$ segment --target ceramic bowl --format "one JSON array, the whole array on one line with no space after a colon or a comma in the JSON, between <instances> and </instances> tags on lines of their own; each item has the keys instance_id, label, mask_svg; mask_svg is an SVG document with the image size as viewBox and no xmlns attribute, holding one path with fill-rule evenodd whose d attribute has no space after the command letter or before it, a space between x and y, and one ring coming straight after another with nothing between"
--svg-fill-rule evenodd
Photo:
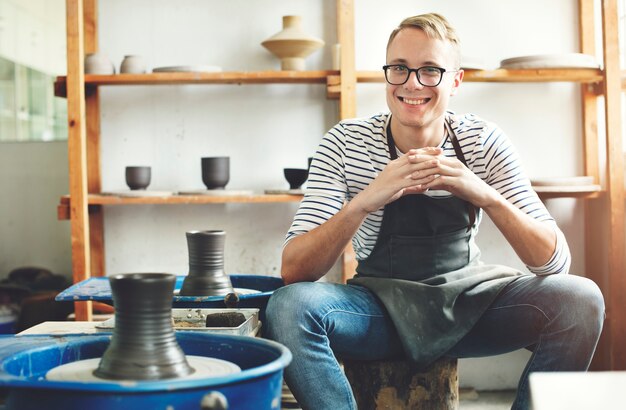
<instances>
[{"instance_id":1,"label":"ceramic bowl","mask_svg":"<svg viewBox=\"0 0 626 410\"><path fill-rule=\"evenodd\" d=\"M84 70L85 74L95 74L106 75L115 74L115 68L113 64L103 53L90 53L85 56L84 65Z\"/></svg>"},{"instance_id":2,"label":"ceramic bowl","mask_svg":"<svg viewBox=\"0 0 626 410\"><path fill-rule=\"evenodd\" d=\"M127 166L125 172L125 176L127 184L131 190L142 190L146 189L149 185L151 181L151 167L147 166Z\"/></svg>"},{"instance_id":3,"label":"ceramic bowl","mask_svg":"<svg viewBox=\"0 0 626 410\"><path fill-rule=\"evenodd\" d=\"M201 158L202 176L203 183L204 183L208 190L217 189L223 189L229 181L230 177L229 173L230 163L230 158L226 156L220 157L205 157Z\"/></svg>"},{"instance_id":4,"label":"ceramic bowl","mask_svg":"<svg viewBox=\"0 0 626 410\"><path fill-rule=\"evenodd\" d=\"M133 74L141 74L146 72L146 65L142 57L138 55L126 55L123 60L120 66L120 73Z\"/></svg>"},{"instance_id":5,"label":"ceramic bowl","mask_svg":"<svg viewBox=\"0 0 626 410\"><path fill-rule=\"evenodd\" d=\"M299 189L302 185L307 180L308 176L308 169L290 168L284 168L284 175L286 179L290 186L290 189Z\"/></svg>"}]
</instances>

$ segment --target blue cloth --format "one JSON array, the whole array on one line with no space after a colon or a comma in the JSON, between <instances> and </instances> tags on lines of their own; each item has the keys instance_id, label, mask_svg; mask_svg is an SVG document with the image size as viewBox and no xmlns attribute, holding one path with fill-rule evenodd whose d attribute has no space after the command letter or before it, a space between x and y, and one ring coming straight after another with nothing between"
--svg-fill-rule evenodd
<instances>
[{"instance_id":1,"label":"blue cloth","mask_svg":"<svg viewBox=\"0 0 626 410\"><path fill-rule=\"evenodd\" d=\"M292 284L276 291L270 299L266 312L268 337L286 345L292 352L294 360L284 373L287 383L303 409L325 410L356 409L356 404L349 385L335 357L363 360L387 359L402 356L402 347L395 329L382 304L368 289L358 286L316 282ZM446 354L452 357L480 357L500 354L527 347L534 351L521 377L513 409L529 409L528 373L538 371L584 371L589 367L604 321L604 303L602 295L596 284L586 278L570 275L555 275L543 276L525 275L506 286L468 334Z\"/></svg>"}]
</instances>

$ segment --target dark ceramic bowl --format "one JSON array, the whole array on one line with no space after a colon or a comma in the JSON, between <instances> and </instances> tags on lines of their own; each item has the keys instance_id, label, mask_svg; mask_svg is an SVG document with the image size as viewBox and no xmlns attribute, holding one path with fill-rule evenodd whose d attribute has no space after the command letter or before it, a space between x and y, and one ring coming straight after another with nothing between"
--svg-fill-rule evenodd
<instances>
[{"instance_id":1,"label":"dark ceramic bowl","mask_svg":"<svg viewBox=\"0 0 626 410\"><path fill-rule=\"evenodd\" d=\"M202 179L208 190L215 189L223 189L229 181L230 176L229 172L230 164L230 157L201 157L202 175Z\"/></svg>"},{"instance_id":2,"label":"dark ceramic bowl","mask_svg":"<svg viewBox=\"0 0 626 410\"><path fill-rule=\"evenodd\" d=\"M146 189L149 185L151 181L151 167L147 166L127 166L125 170L125 176L126 182L131 190L141 190Z\"/></svg>"},{"instance_id":3,"label":"dark ceramic bowl","mask_svg":"<svg viewBox=\"0 0 626 410\"><path fill-rule=\"evenodd\" d=\"M284 175L290 186L290 189L299 189L302 185L308 178L308 169L288 168L284 168Z\"/></svg>"}]
</instances>

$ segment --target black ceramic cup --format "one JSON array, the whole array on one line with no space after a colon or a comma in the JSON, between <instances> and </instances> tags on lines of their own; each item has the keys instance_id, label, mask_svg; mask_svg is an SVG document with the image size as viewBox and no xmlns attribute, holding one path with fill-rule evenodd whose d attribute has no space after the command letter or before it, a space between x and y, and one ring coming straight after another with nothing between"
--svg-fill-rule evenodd
<instances>
[{"instance_id":1,"label":"black ceramic cup","mask_svg":"<svg viewBox=\"0 0 626 410\"><path fill-rule=\"evenodd\" d=\"M230 170L230 158L226 156L221 157L205 157L201 158L202 174L202 179L207 189L223 189L229 181L230 177L229 168Z\"/></svg>"},{"instance_id":2,"label":"black ceramic cup","mask_svg":"<svg viewBox=\"0 0 626 410\"><path fill-rule=\"evenodd\" d=\"M125 176L126 182L131 190L141 190L146 189L149 185L151 181L151 167L147 166L127 166L125 170Z\"/></svg>"},{"instance_id":3,"label":"black ceramic cup","mask_svg":"<svg viewBox=\"0 0 626 410\"><path fill-rule=\"evenodd\" d=\"M308 169L288 168L284 168L284 175L290 186L290 189L299 189L302 185L308 178Z\"/></svg>"}]
</instances>

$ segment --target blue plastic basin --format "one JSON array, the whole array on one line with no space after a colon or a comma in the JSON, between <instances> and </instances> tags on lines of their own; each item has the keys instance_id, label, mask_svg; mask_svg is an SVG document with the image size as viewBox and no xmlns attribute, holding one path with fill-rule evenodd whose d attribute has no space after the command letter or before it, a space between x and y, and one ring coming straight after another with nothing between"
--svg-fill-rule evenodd
<instances>
[{"instance_id":1,"label":"blue plastic basin","mask_svg":"<svg viewBox=\"0 0 626 410\"><path fill-rule=\"evenodd\" d=\"M216 390L227 398L229 410L244 409L248 410L280 409L283 370L291 360L291 354L287 348L277 343L263 339L250 337L189 332L176 332L177 340L185 354L217 358L233 362L241 368L241 372L225 376L187 380L140 381L130 385L114 382L100 383L47 381L44 377L47 371L62 364L80 360L101 357L109 343L111 335L20 336L0 336L0 388L9 392L5 402L7 408L25 410L46 408L52 410L85 409L94 410L103 409L160 409L164 410L201 409L200 404L204 396Z\"/></svg>"}]
</instances>

